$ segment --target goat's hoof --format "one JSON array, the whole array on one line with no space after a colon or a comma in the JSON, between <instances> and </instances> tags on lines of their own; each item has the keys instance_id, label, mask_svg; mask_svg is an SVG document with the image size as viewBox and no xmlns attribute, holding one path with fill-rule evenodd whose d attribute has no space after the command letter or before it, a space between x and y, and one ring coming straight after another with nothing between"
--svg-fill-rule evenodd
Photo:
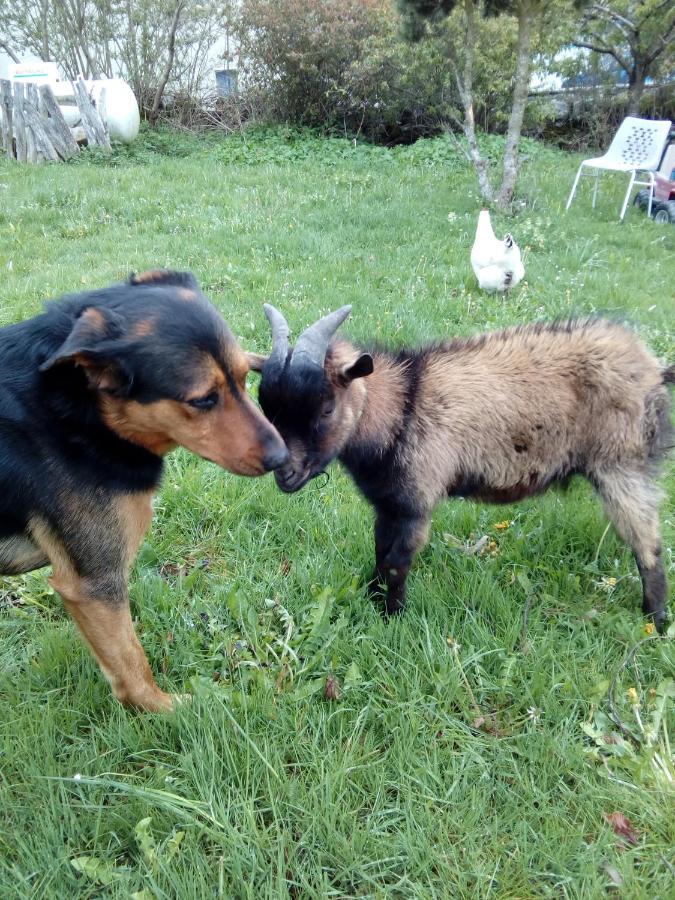
<instances>
[{"instance_id":1,"label":"goat's hoof","mask_svg":"<svg viewBox=\"0 0 675 900\"><path fill-rule=\"evenodd\" d=\"M384 605L384 609L383 613L386 618L401 614L405 606L405 600L396 598L396 599L387 598Z\"/></svg>"},{"instance_id":2,"label":"goat's hoof","mask_svg":"<svg viewBox=\"0 0 675 900\"><path fill-rule=\"evenodd\" d=\"M651 619L652 619L658 633L664 635L668 621L665 611L664 612L652 614Z\"/></svg>"}]
</instances>

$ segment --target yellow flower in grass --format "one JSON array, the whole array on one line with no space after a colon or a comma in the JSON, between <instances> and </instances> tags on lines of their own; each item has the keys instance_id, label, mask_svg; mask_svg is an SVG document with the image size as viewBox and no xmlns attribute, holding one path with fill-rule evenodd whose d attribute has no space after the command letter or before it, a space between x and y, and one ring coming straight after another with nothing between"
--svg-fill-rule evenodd
<instances>
[{"instance_id":1,"label":"yellow flower in grass","mask_svg":"<svg viewBox=\"0 0 675 900\"><path fill-rule=\"evenodd\" d=\"M655 630L655 627L653 623L649 622L644 627L644 633L648 636L653 634Z\"/></svg>"},{"instance_id":2,"label":"yellow flower in grass","mask_svg":"<svg viewBox=\"0 0 675 900\"><path fill-rule=\"evenodd\" d=\"M494 526L496 530L506 530L514 523L508 520L504 520L504 521L496 523Z\"/></svg>"},{"instance_id":3,"label":"yellow flower in grass","mask_svg":"<svg viewBox=\"0 0 675 900\"><path fill-rule=\"evenodd\" d=\"M639 700L637 690L632 687L626 691L626 696L631 705L637 705Z\"/></svg>"}]
</instances>

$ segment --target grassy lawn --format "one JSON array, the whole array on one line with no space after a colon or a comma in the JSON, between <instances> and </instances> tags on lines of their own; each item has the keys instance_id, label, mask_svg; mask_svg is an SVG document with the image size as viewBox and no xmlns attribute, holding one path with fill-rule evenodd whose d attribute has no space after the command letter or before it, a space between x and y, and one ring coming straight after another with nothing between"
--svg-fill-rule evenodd
<instances>
[{"instance_id":1,"label":"grassy lawn","mask_svg":"<svg viewBox=\"0 0 675 900\"><path fill-rule=\"evenodd\" d=\"M436 511L431 541L411 573L407 612L386 624L363 595L373 556L370 512L340 468L290 499L278 492L271 478L244 481L179 451L168 462L153 525L130 584L139 633L162 688L194 691L195 701L170 717L139 715L117 706L42 572L0 580L0 894L3 898L420 897L600 897L614 888L621 897L672 898L675 836L672 730L675 641L650 637L640 614L640 587L632 555L610 530L590 487L583 483L513 507L488 507L455 500ZM407 343L546 318L597 313L628 318L658 353L675 362L675 228L656 225L631 208L623 225L616 222L624 183L606 179L596 211L583 187L569 215L563 207L578 160L528 142L520 193L526 205L512 221L495 216L496 232L511 230L523 249L527 280L505 299L478 292L468 259L480 203L471 172L448 141L428 141L397 151L281 135L201 140L158 133L113 156L34 168L0 162L0 325L38 313L45 298L96 287L157 265L192 269L247 349L269 348L264 299L281 308L296 332L319 315L348 302L355 305L345 335ZM666 564L675 583L675 470L666 465L663 519ZM622 843L605 817L617 811L626 815L636 834ZM470 551L487 534L487 553Z\"/></svg>"}]
</instances>

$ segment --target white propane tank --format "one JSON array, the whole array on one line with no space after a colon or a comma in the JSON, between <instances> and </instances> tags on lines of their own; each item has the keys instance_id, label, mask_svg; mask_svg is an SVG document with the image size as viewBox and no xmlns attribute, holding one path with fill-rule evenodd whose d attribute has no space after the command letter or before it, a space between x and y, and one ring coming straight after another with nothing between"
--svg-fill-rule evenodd
<instances>
[{"instance_id":1,"label":"white propane tank","mask_svg":"<svg viewBox=\"0 0 675 900\"><path fill-rule=\"evenodd\" d=\"M138 135L140 123L139 108L134 93L124 80L117 78L85 81L85 85L97 108L103 115L110 137L125 143L130 143ZM80 116L72 86L69 81L61 80L55 63L36 62L16 64L9 66L9 80L29 81L38 84L49 84L59 105L66 122L72 128L77 128L80 124ZM100 105L101 92L105 89L104 110Z\"/></svg>"}]
</instances>

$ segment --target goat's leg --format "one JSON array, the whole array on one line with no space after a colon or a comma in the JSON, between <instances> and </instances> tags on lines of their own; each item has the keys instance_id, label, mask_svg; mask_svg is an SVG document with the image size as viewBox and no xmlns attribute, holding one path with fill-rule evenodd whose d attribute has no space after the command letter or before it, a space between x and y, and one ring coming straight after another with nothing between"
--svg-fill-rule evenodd
<instances>
[{"instance_id":1,"label":"goat's leg","mask_svg":"<svg viewBox=\"0 0 675 900\"><path fill-rule=\"evenodd\" d=\"M384 587L385 595L384 607L386 614L393 614L402 610L405 604L406 583L409 570L415 555L426 543L428 538L429 522L428 517L386 513L377 510L375 527L376 565L369 589L372 594L379 594Z\"/></svg>"},{"instance_id":2,"label":"goat's leg","mask_svg":"<svg viewBox=\"0 0 675 900\"><path fill-rule=\"evenodd\" d=\"M643 585L643 612L652 617L658 630L663 631L666 615L667 586L661 550L661 541L658 510L661 497L658 489L645 472L628 469L616 469L593 474L592 479L603 500L607 514L619 534L630 546L634 554Z\"/></svg>"}]
</instances>

